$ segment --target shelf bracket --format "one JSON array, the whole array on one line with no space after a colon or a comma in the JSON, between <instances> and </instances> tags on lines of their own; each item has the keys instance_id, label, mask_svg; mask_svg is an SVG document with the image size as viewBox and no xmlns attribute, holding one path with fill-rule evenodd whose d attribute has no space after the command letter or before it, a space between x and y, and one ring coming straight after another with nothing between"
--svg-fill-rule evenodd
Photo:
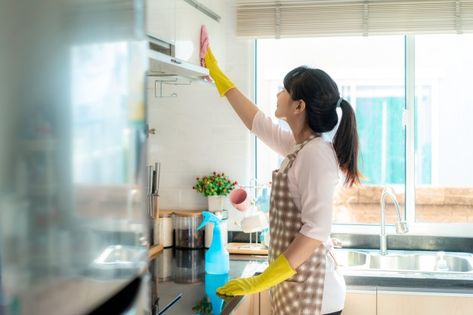
<instances>
[{"instance_id":1,"label":"shelf bracket","mask_svg":"<svg viewBox=\"0 0 473 315\"><path fill-rule=\"evenodd\" d=\"M172 85L176 86L191 85L191 80L185 81L180 81L178 77L158 76L154 75L153 77L158 77L158 79L155 79L155 87L154 96L157 98L171 98L176 97L178 96L176 92L172 92L171 94L165 95L163 91L163 85Z\"/></svg>"}]
</instances>

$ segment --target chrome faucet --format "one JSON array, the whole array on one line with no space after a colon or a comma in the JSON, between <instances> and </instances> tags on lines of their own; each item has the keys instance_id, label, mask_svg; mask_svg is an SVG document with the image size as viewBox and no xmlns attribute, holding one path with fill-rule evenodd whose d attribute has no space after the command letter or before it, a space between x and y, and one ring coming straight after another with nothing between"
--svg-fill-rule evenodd
<instances>
[{"instance_id":1,"label":"chrome faucet","mask_svg":"<svg viewBox=\"0 0 473 315\"><path fill-rule=\"evenodd\" d=\"M380 201L381 217L381 222L380 227L381 225L380 238L380 255L387 255L387 245L385 225L385 211L386 197L391 197L395 207L397 215L396 229L396 233L400 234L404 234L408 232L408 226L406 221L401 219L400 211L400 207L395 195L393 187L386 186L383 190Z\"/></svg>"}]
</instances>

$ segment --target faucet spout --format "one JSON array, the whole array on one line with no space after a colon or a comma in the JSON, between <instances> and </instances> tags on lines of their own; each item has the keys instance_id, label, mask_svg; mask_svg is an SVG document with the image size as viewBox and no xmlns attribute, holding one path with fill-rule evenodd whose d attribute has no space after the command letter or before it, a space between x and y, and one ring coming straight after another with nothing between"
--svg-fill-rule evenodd
<instances>
[{"instance_id":1,"label":"faucet spout","mask_svg":"<svg viewBox=\"0 0 473 315\"><path fill-rule=\"evenodd\" d=\"M381 220L380 227L381 228L380 233L380 255L387 255L387 244L385 224L385 209L386 201L387 197L390 197L395 207L397 216L396 229L396 233L400 234L404 234L408 232L408 226L406 221L402 220L400 212L400 207L398 202L393 188L388 186L386 186L383 190L380 201Z\"/></svg>"}]
</instances>

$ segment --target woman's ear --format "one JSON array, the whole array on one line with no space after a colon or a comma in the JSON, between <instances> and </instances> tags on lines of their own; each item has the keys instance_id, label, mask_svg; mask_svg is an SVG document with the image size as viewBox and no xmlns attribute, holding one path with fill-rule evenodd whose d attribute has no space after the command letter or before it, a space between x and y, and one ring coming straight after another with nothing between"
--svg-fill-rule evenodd
<instances>
[{"instance_id":1,"label":"woman's ear","mask_svg":"<svg viewBox=\"0 0 473 315\"><path fill-rule=\"evenodd\" d=\"M295 110L295 113L301 113L305 111L306 107L306 102L305 104L304 100L299 100L295 101L297 102Z\"/></svg>"}]
</instances>

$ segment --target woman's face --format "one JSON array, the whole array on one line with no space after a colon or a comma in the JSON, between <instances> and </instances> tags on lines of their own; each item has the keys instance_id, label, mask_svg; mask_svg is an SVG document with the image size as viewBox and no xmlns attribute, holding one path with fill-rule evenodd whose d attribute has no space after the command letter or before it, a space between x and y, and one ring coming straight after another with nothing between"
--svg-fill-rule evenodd
<instances>
[{"instance_id":1,"label":"woman's face","mask_svg":"<svg viewBox=\"0 0 473 315\"><path fill-rule=\"evenodd\" d=\"M290 117L292 116L294 111L294 107L297 102L292 99L290 94L289 93L286 89L282 89L281 91L277 93L277 107L275 113L275 117L281 119L287 120L288 116Z\"/></svg>"}]
</instances>

